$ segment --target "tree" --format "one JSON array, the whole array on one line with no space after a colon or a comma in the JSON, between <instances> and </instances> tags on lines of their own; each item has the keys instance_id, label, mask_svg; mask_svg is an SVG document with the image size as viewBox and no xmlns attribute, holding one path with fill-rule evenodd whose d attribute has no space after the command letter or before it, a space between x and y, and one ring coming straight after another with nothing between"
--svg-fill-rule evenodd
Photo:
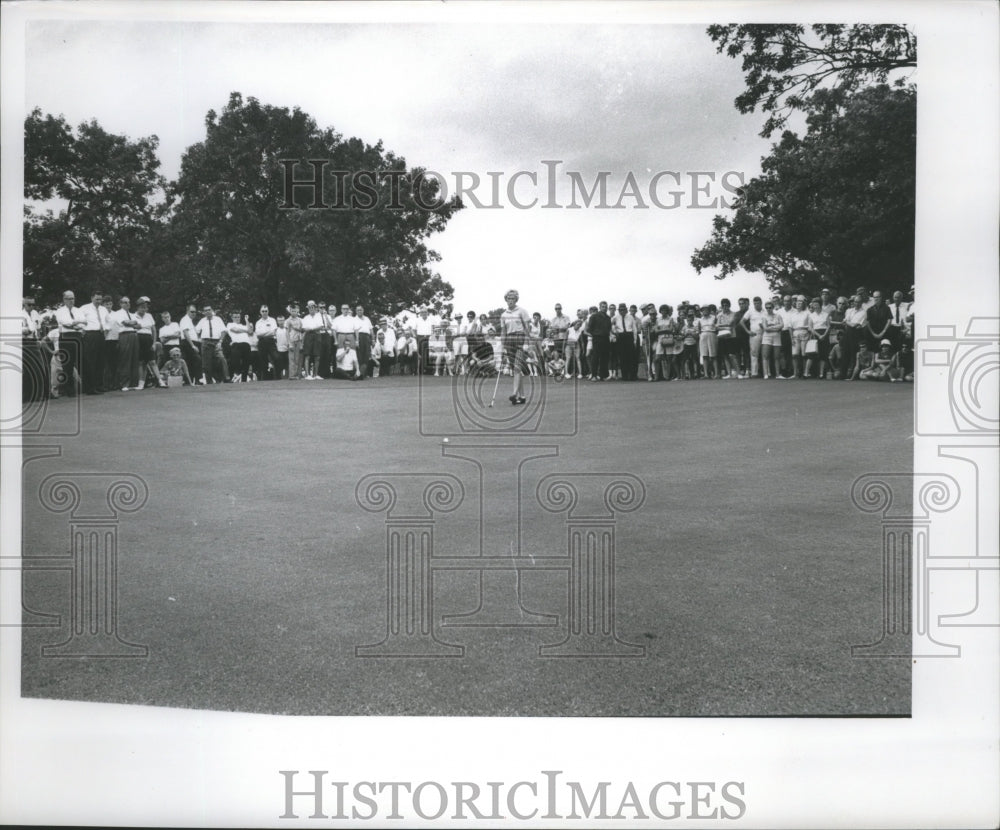
<instances>
[{"instance_id":1,"label":"tree","mask_svg":"<svg viewBox=\"0 0 1000 830\"><path fill-rule=\"evenodd\" d=\"M164 208L164 178L158 173L157 136L134 140L107 132L94 120L80 124L75 133L62 116L45 115L36 107L25 121L24 281L27 289L41 294L46 300L54 300L69 286L83 291L83 286L113 288L128 282L128 264L137 256L151 234L160 229Z\"/></svg>"},{"instance_id":2,"label":"tree","mask_svg":"<svg viewBox=\"0 0 1000 830\"><path fill-rule=\"evenodd\" d=\"M735 105L741 113L753 112L758 108L770 114L760 135L767 137L784 126L792 110L808 109L813 94L824 87L837 90L841 96L849 95L867 85L885 83L891 75L916 66L916 38L905 26L896 24L814 25L808 28L795 24L773 25L729 25L711 25L707 31L719 51L733 58L742 57L742 68L745 73L746 90L735 99ZM905 77L896 77L894 84L901 87L906 83Z\"/></svg>"},{"instance_id":3,"label":"tree","mask_svg":"<svg viewBox=\"0 0 1000 830\"><path fill-rule=\"evenodd\" d=\"M740 270L764 274L773 290L803 292L813 297L824 284L847 295L859 284L904 288L912 283L914 249L916 112L916 91L880 85L847 97L841 110L821 99L828 94L842 100L838 92L819 90L816 109L807 119L808 131L803 139L788 131L762 162L762 173L743 186L731 217L715 216L711 239L693 254L691 262L697 271L718 267L717 280Z\"/></svg>"},{"instance_id":4,"label":"tree","mask_svg":"<svg viewBox=\"0 0 1000 830\"><path fill-rule=\"evenodd\" d=\"M189 296L244 309L262 301L279 308L289 299L360 303L368 309L395 313L416 303L439 303L451 298L454 290L430 268L440 257L425 244L429 234L441 231L461 203L455 199L437 204L438 186L434 179L418 180L419 169L407 170L405 161L377 144L369 145L356 138L345 139L331 128L320 129L312 118L298 109L276 108L233 92L223 112L206 115L206 139L190 147L183 156L180 174L170 193L176 202L172 225L179 247L176 258L185 271L180 280ZM287 165L296 180L310 179L321 166L323 187L321 199L313 188L293 187L290 205L285 191ZM358 184L353 175L364 171L397 173L396 179L384 178ZM363 191L367 186L376 194L374 199ZM329 162L312 167L308 160Z\"/></svg>"}]
</instances>

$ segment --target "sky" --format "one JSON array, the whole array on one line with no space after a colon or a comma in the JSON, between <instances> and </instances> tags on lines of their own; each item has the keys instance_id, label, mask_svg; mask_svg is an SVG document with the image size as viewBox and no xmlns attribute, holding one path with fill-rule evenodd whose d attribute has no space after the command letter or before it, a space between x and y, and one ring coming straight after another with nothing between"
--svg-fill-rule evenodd
<instances>
[{"instance_id":1,"label":"sky","mask_svg":"<svg viewBox=\"0 0 1000 830\"><path fill-rule=\"evenodd\" d=\"M766 292L763 277L742 274L720 282L691 268L690 255L711 236L711 221L733 194L722 186L756 175L771 142L759 137L762 114L739 115L732 102L744 85L738 62L718 54L703 25L502 23L493 24L135 22L121 21L31 21L26 38L26 108L64 116L73 125L95 117L105 129L135 138L156 134L163 175L176 177L184 149L205 137L205 113L223 108L233 90L275 106L302 108L322 126L384 146L416 166L440 172L452 196L458 171L480 177L475 194L489 209L468 204L428 244L442 256L436 270L454 287L456 309L483 311L503 305L505 290L517 288L526 309L548 313L557 301L567 309L607 300L626 303L712 301ZM579 187L590 190L606 171L607 207L585 206ZM576 209L541 206L574 202L572 174L576 174ZM491 197L490 172L499 183L499 199ZM549 170L556 190L549 198Z\"/></svg>"}]
</instances>

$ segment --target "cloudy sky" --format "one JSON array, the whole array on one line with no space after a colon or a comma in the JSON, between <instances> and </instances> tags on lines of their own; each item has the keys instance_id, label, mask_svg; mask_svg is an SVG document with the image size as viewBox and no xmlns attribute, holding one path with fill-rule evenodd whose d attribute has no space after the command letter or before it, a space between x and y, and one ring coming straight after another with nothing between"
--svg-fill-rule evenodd
<instances>
[{"instance_id":1,"label":"cloudy sky","mask_svg":"<svg viewBox=\"0 0 1000 830\"><path fill-rule=\"evenodd\" d=\"M732 102L744 83L737 62L717 54L702 25L507 23L488 24L99 22L34 21L28 25L26 47L26 107L63 115L73 124L95 117L105 129L134 137L158 135L163 174L175 177L184 148L204 137L205 112L223 108L233 90L276 106L300 107L322 125L373 144L378 139L412 165L440 172L453 193L456 171L476 174L482 182L476 193L485 205L492 202L488 172L500 173L500 209L465 208L430 245L442 255L438 271L455 287L457 307L481 310L498 306L507 287L519 288L526 308L547 312L557 300L569 308L606 299L629 302L711 301L765 291L763 279L749 276L720 282L694 273L689 256L710 234L713 200L732 196L720 183L726 173L754 176L770 143L758 137L762 116L738 114ZM601 171L607 171L608 205L616 204L632 173L640 195L621 198L622 209L546 209L548 182L545 161L555 161L555 204L571 204L570 172L590 189ZM506 188L518 170L537 175L537 187L525 175L516 181L512 198L535 207L518 210ZM679 174L653 179L660 170Z\"/></svg>"}]
</instances>

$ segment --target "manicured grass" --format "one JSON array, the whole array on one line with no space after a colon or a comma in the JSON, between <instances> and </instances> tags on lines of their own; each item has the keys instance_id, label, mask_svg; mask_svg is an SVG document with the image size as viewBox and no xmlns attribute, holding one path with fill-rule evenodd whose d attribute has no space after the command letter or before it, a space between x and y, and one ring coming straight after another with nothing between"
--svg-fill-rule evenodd
<instances>
[{"instance_id":1,"label":"manicured grass","mask_svg":"<svg viewBox=\"0 0 1000 830\"><path fill-rule=\"evenodd\" d=\"M860 474L912 469L912 386L871 383L746 381L548 385L551 402L565 408L578 392L579 430L574 437L508 440L556 445L559 455L526 463L520 504L524 555L557 557L566 554L566 517L540 510L534 497L538 479L550 472L633 473L647 489L643 508L617 517L616 632L621 641L646 646L645 658L542 659L537 647L564 639L567 629L567 576L560 570L523 573L521 603L530 611L559 615L553 628L441 628L441 617L474 609L479 577L472 571L435 572L433 617L438 639L466 646L461 659L356 658L355 646L380 642L386 628L385 514L364 512L355 501L355 486L366 473L447 472L462 478L466 500L456 512L435 519L435 554L474 556L479 542L478 483L474 464L442 455L441 439L418 434L418 402L446 409L452 389L447 379L388 378L372 382L286 382L109 394L82 400L82 434L62 442L62 456L27 462L24 475L25 556L51 556L68 551L69 519L41 508L38 487L50 473L133 472L149 483L149 502L139 512L121 517L119 535L119 632L124 639L149 646L147 659L42 658L41 645L67 639L70 583L66 570L25 573L25 604L31 611L63 614L63 628L24 628L22 691L34 697L290 714L529 715L907 715L910 707L910 661L851 658L850 645L874 642L882 633L881 532L878 518L858 511L850 501L850 485ZM517 521L517 498L490 498L488 553L509 551ZM70 419L74 401L53 402L50 423ZM509 405L503 379L496 406Z\"/></svg>"}]
</instances>

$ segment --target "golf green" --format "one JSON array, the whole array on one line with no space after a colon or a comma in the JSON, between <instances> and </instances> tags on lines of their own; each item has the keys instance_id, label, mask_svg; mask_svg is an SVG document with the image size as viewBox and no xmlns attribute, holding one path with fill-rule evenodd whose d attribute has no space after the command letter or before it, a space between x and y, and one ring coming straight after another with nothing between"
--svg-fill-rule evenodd
<instances>
[{"instance_id":1,"label":"golf green","mask_svg":"<svg viewBox=\"0 0 1000 830\"><path fill-rule=\"evenodd\" d=\"M541 428L523 419L501 435L447 429L456 389L449 379L408 377L361 382L279 382L132 392L49 402L43 432L77 432L73 437L33 437L25 451L22 694L31 697L284 714L665 716L908 715L910 708L910 660L852 658L851 645L876 642L883 632L882 533L879 518L852 505L851 484L862 474L912 471L912 385L856 382L745 381L550 383L531 400L545 404ZM574 523L614 529L613 607L599 606L610 654L555 656L551 647L568 639L574 609L567 547ZM424 643L442 656L385 656L364 647L385 642L393 581L387 579L387 526L432 530L434 566L411 578L427 580ZM107 657L87 652L89 629L80 608L101 589L117 604L103 622L120 640L146 647L132 656ZM95 558L85 586L70 566L71 531L89 533L98 525L116 547L116 585ZM142 479L149 496L139 510L110 513L106 491L117 475ZM540 505L542 479L554 473L578 483L581 499L574 512ZM387 512L359 506L357 484L371 473L391 478L397 500ZM640 482L641 506L616 511L600 489L616 478ZM451 511L412 489L445 473L461 482ZM75 512L41 491L58 479L71 480L83 499ZM490 419L521 418L504 377ZM42 648L74 639L84 656L58 656ZM479 572L468 560L481 554L508 567Z\"/></svg>"}]
</instances>

